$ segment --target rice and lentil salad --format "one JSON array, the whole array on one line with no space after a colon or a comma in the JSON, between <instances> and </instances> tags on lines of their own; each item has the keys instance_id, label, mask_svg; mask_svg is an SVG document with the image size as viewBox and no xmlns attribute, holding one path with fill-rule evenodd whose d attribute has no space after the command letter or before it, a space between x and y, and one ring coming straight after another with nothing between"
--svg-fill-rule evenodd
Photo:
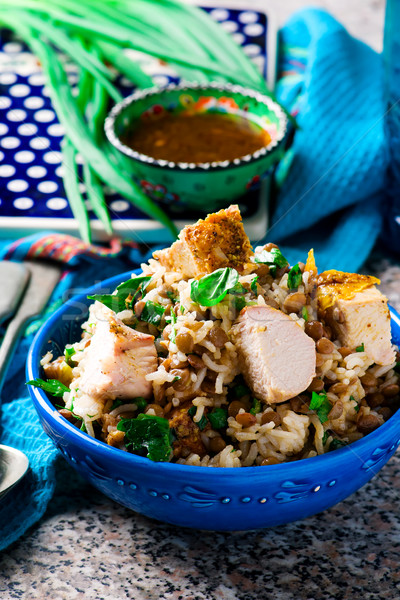
<instances>
[{"instance_id":1,"label":"rice and lentil salad","mask_svg":"<svg viewBox=\"0 0 400 600\"><path fill-rule=\"evenodd\" d=\"M235 206L190 226L171 249L157 253L147 264L141 265L142 273L119 286L113 295L94 296L80 341L66 347L63 356L54 357L49 353L41 360L46 378L28 383L41 387L51 395L62 416L89 434L115 447L159 461L168 461L197 466L228 467L264 466L316 456L353 442L377 428L393 414L399 404L398 359L397 348L390 348L390 364L377 364L362 342L355 348L345 344L332 319L343 326L344 318L336 306L330 312L322 307L320 290L327 277L318 274L311 250L305 264L300 262L290 267L277 246L271 242L252 251ZM313 363L311 379L306 388L282 401L269 401L268 397L255 391L238 339L238 324L249 307L270 307L295 324L312 342ZM127 350L132 364L146 367L138 386L138 370L129 392L124 387L121 366L111 388L88 393L87 379L96 375L93 364L100 370L106 346L113 352L113 366ZM115 342L118 335L129 336L129 330L135 333L134 349L116 349ZM371 287L378 280L355 275L353 295ZM100 348L93 349L94 335L101 322L106 324L106 336ZM142 345L155 347L154 356L150 361ZM338 276L331 283L344 285ZM138 358L137 347L142 347L142 356ZM92 371L88 374L90 360Z\"/></svg>"}]
</instances>

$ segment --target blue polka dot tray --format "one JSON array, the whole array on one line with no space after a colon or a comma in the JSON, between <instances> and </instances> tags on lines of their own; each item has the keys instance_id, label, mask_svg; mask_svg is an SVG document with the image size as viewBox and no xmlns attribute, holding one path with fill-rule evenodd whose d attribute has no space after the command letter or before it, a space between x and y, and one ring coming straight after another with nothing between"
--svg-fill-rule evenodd
<instances>
[{"instance_id":1,"label":"blue polka dot tray","mask_svg":"<svg viewBox=\"0 0 400 600\"><path fill-rule=\"evenodd\" d=\"M0 225L2 237L16 237L46 229L78 234L78 228L67 201L62 182L62 169L60 147L64 131L56 116L51 103L40 66L35 57L23 43L4 30L0 32ZM253 60L272 86L274 81L276 40L269 16L262 7L264 3L257 0L203 0L200 4L243 48L245 53ZM106 196L112 217L114 232L145 242L160 242L169 241L168 232L110 189L106 189ZM265 181L263 187L248 192L239 202L248 235L254 240L261 238L267 229L267 204L265 196L268 185ZM155 84L162 86L179 80L173 69L166 64L141 54L139 59L144 70L151 75ZM179 228L201 216L193 213L176 213L172 205L167 209ZM92 228L95 239L103 240L107 237L100 222L91 214ZM66 68L71 85L77 83L78 74L75 65L66 63ZM134 89L128 80L122 77L118 80L120 88L127 96Z\"/></svg>"}]
</instances>

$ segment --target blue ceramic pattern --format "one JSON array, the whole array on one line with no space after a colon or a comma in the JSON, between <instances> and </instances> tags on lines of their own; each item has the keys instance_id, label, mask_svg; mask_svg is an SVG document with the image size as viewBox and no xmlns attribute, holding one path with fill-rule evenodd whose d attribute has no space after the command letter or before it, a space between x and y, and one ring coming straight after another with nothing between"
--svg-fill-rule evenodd
<instances>
[{"instance_id":1,"label":"blue ceramic pattern","mask_svg":"<svg viewBox=\"0 0 400 600\"><path fill-rule=\"evenodd\" d=\"M0 131L0 215L4 217L36 217L70 219L72 215L66 199L61 178L61 162L60 145L64 131L58 122L44 83L44 78L27 47L11 38L4 30L0 36ZM234 38L243 47L246 54L255 62L266 77L267 62L266 58L267 18L263 12L205 8ZM109 190L106 196L111 209L121 219L148 219L124 199ZM180 81L172 71L160 66L155 62L152 67L154 84L162 86ZM118 86L124 95L130 95L134 89L128 80L120 77ZM68 76L72 85L77 83L77 71L71 71ZM28 65L21 72L18 64ZM7 69L3 66L8 63Z\"/></svg>"},{"instance_id":2,"label":"blue ceramic pattern","mask_svg":"<svg viewBox=\"0 0 400 600\"><path fill-rule=\"evenodd\" d=\"M147 459L118 450L88 436L62 418L42 391L30 386L29 390L43 427L69 463L98 489L111 498L132 509L153 518L178 525L211 530L244 530L272 526L304 518L331 507L358 489L371 479L389 459L400 444L400 411L377 430L357 442L325 455L301 461L279 465L233 469L195 467L168 463L154 463ZM130 276L129 272L112 278L91 288L87 293L70 300L54 313L37 334L30 350L27 362L27 380L40 376L40 357L49 350L60 348L78 339L79 326L85 316L80 309L91 302L86 298L88 293L109 293ZM400 316L391 308L393 342L400 344Z\"/></svg>"}]
</instances>

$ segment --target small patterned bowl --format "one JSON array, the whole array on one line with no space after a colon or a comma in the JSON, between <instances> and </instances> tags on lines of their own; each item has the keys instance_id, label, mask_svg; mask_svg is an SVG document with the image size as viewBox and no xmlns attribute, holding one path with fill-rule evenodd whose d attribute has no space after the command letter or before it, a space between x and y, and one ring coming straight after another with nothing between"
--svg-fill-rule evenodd
<instances>
[{"instance_id":1,"label":"small patterned bowl","mask_svg":"<svg viewBox=\"0 0 400 600\"><path fill-rule=\"evenodd\" d=\"M118 159L128 173L132 174L139 181L143 191L152 197L157 196L157 188L163 189L165 194L176 203L192 208L210 211L220 208L235 199L243 195L252 184L262 178L283 155L283 142L287 128L287 117L277 103L261 93L235 85L215 83L201 84L187 83L185 84L171 84L164 88L154 88L138 91L114 106L105 122L105 132L110 142L118 152ZM121 138L128 127L137 120L146 121L154 120L167 113L176 114L202 112L221 112L242 115L248 115L270 134L271 139L270 143L251 154L229 161L206 163L177 163L156 159L133 150L122 142ZM158 199L163 203L163 196Z\"/></svg>"},{"instance_id":2,"label":"small patterned bowl","mask_svg":"<svg viewBox=\"0 0 400 600\"><path fill-rule=\"evenodd\" d=\"M150 517L177 525L210 530L247 530L272 526L304 518L329 508L353 493L371 479L391 457L400 443L400 410L378 429L359 441L328 454L296 462L270 466L233 469L196 467L167 463L156 463L109 446L88 436L61 417L42 390L30 387L30 393L43 427L70 465L103 493L121 504ZM27 378L32 379L41 376L40 359L49 349L61 354L65 345L79 339L81 324L87 313L87 293L108 293L130 276L129 272L109 279L67 302L53 314L37 334L30 349L27 361ZM392 310L392 335L395 343L400 343L400 316Z\"/></svg>"}]
</instances>

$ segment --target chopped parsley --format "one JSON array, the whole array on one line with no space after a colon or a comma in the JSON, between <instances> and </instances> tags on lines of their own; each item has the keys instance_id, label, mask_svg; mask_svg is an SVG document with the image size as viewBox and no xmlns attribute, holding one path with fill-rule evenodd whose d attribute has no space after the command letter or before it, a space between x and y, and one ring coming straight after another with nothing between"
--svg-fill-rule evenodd
<instances>
[{"instance_id":1,"label":"chopped parsley","mask_svg":"<svg viewBox=\"0 0 400 600\"><path fill-rule=\"evenodd\" d=\"M208 418L211 425L213 429L220 429L226 427L227 421L227 411L220 407L219 408L215 408L208 414Z\"/></svg>"},{"instance_id":2,"label":"chopped parsley","mask_svg":"<svg viewBox=\"0 0 400 600\"><path fill-rule=\"evenodd\" d=\"M302 317L307 323L309 319L308 311L306 306L305 305L302 309Z\"/></svg>"},{"instance_id":3,"label":"chopped parsley","mask_svg":"<svg viewBox=\"0 0 400 600\"><path fill-rule=\"evenodd\" d=\"M169 462L172 450L172 438L168 420L161 417L150 415L140 414L138 417L130 419L121 419L117 426L118 430L125 432L125 444L127 448L135 454L144 455L151 460L157 462Z\"/></svg>"},{"instance_id":4,"label":"chopped parsley","mask_svg":"<svg viewBox=\"0 0 400 600\"><path fill-rule=\"evenodd\" d=\"M253 293L253 294L257 296L258 292L257 285L258 280L258 276L256 274L255 276L251 282L250 288Z\"/></svg>"},{"instance_id":5,"label":"chopped parsley","mask_svg":"<svg viewBox=\"0 0 400 600\"><path fill-rule=\"evenodd\" d=\"M250 409L250 413L254 415L255 415L260 412L262 407L261 403L258 399L254 398L253 401L252 408Z\"/></svg>"},{"instance_id":6,"label":"chopped parsley","mask_svg":"<svg viewBox=\"0 0 400 600\"><path fill-rule=\"evenodd\" d=\"M255 262L258 263L265 264L269 266L270 274L275 277L277 268L281 268L286 267L289 263L278 248L272 248L271 251L264 250L255 256Z\"/></svg>"},{"instance_id":7,"label":"chopped parsley","mask_svg":"<svg viewBox=\"0 0 400 600\"><path fill-rule=\"evenodd\" d=\"M235 397L239 399L240 398L242 397L250 394L250 390L246 385L242 384L238 384L232 390Z\"/></svg>"},{"instance_id":8,"label":"chopped parsley","mask_svg":"<svg viewBox=\"0 0 400 600\"><path fill-rule=\"evenodd\" d=\"M165 311L165 309L162 305L155 303L151 301L147 301L140 316L140 320L145 321L156 326L158 326L160 323Z\"/></svg>"},{"instance_id":9,"label":"chopped parsley","mask_svg":"<svg viewBox=\"0 0 400 600\"><path fill-rule=\"evenodd\" d=\"M175 303L177 298L176 297L172 291L170 290L166 292L167 297L171 300L171 302Z\"/></svg>"},{"instance_id":10,"label":"chopped parsley","mask_svg":"<svg viewBox=\"0 0 400 600\"><path fill-rule=\"evenodd\" d=\"M312 391L312 396L309 407L310 409L315 411L321 423L327 422L329 413L332 408L331 404L327 398L326 392L317 393Z\"/></svg>"},{"instance_id":11,"label":"chopped parsley","mask_svg":"<svg viewBox=\"0 0 400 600\"><path fill-rule=\"evenodd\" d=\"M202 430L207 426L208 421L207 417L203 414L203 415L199 422L195 422L195 423L201 431ZM197 407L193 406L188 410L189 417L190 415L193 418L197 411Z\"/></svg>"},{"instance_id":12,"label":"chopped parsley","mask_svg":"<svg viewBox=\"0 0 400 600\"><path fill-rule=\"evenodd\" d=\"M118 286L113 294L101 294L88 296L89 299L100 302L117 313L127 309L131 309L138 296L143 295L145 290L151 279L151 276L140 276L129 279Z\"/></svg>"},{"instance_id":13,"label":"chopped parsley","mask_svg":"<svg viewBox=\"0 0 400 600\"><path fill-rule=\"evenodd\" d=\"M360 346L356 347L356 352L364 352L365 350L364 344L363 342Z\"/></svg>"},{"instance_id":14,"label":"chopped parsley","mask_svg":"<svg viewBox=\"0 0 400 600\"><path fill-rule=\"evenodd\" d=\"M71 367L72 367L76 366L76 362L72 360L72 357L75 353L76 355L76 350L72 347L68 348L65 348L64 354L65 356L65 362Z\"/></svg>"},{"instance_id":15,"label":"chopped parsley","mask_svg":"<svg viewBox=\"0 0 400 600\"><path fill-rule=\"evenodd\" d=\"M302 281L302 274L298 262L297 264L293 266L290 270L288 274L288 287L290 290L297 289L301 283Z\"/></svg>"},{"instance_id":16,"label":"chopped parsley","mask_svg":"<svg viewBox=\"0 0 400 600\"><path fill-rule=\"evenodd\" d=\"M70 389L61 382L55 379L50 379L46 381L37 377L36 379L26 382L26 385L30 385L39 388L53 396L58 397L62 397L66 392L70 392Z\"/></svg>"},{"instance_id":17,"label":"chopped parsley","mask_svg":"<svg viewBox=\"0 0 400 600\"><path fill-rule=\"evenodd\" d=\"M171 332L169 338L174 344L176 340L176 330L175 326L177 322L177 318L175 313L172 309L171 311L170 316L170 323L172 323L172 327Z\"/></svg>"},{"instance_id":18,"label":"chopped parsley","mask_svg":"<svg viewBox=\"0 0 400 600\"><path fill-rule=\"evenodd\" d=\"M325 431L322 438L322 444L325 445L329 436L330 435L328 431Z\"/></svg>"}]
</instances>

